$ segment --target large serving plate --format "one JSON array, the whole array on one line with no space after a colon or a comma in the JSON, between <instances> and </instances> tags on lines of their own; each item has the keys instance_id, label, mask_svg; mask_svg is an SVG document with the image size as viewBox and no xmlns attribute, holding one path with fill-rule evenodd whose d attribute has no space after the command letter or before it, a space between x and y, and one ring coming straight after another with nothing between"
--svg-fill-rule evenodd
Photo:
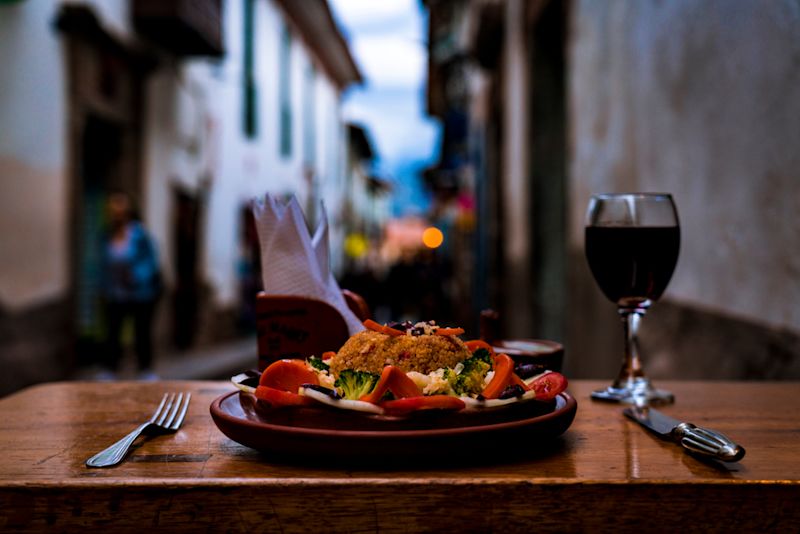
<instances>
[{"instance_id":1,"label":"large serving plate","mask_svg":"<svg viewBox=\"0 0 800 534\"><path fill-rule=\"evenodd\" d=\"M487 452L509 454L533 451L565 432L573 421L577 407L577 401L565 391L547 403L532 401L479 412L435 413L418 413L406 418L369 415L334 409L325 406L304 408L272 408L246 393L235 391L217 398L211 405L210 411L215 424L226 436L245 446L286 459L321 459L359 460L422 459L431 460L479 455Z\"/></svg>"}]
</instances>

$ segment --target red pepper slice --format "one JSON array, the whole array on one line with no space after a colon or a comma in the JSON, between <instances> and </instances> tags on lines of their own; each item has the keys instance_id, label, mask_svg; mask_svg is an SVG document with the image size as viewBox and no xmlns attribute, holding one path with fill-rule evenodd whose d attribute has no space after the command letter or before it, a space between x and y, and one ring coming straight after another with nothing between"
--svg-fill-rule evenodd
<instances>
[{"instance_id":1,"label":"red pepper slice","mask_svg":"<svg viewBox=\"0 0 800 534\"><path fill-rule=\"evenodd\" d=\"M368 320L363 321L363 325L368 329L379 333L383 333L383 330L384 326L371 319L366 319Z\"/></svg>"},{"instance_id":2,"label":"red pepper slice","mask_svg":"<svg viewBox=\"0 0 800 534\"><path fill-rule=\"evenodd\" d=\"M464 328L440 328L435 331L435 335L448 336L455 336L460 335L464 333Z\"/></svg>"},{"instance_id":3,"label":"red pepper slice","mask_svg":"<svg viewBox=\"0 0 800 534\"><path fill-rule=\"evenodd\" d=\"M373 390L368 394L361 397L360 400L377 404L388 389L398 398L419 397L423 394L419 387L399 368L394 366L384 366L381 376Z\"/></svg>"},{"instance_id":4,"label":"red pepper slice","mask_svg":"<svg viewBox=\"0 0 800 534\"><path fill-rule=\"evenodd\" d=\"M326 361L330 359L335 356L336 356L336 352L332 351L325 351L327 352L323 352L321 359L324 361Z\"/></svg>"},{"instance_id":5,"label":"red pepper slice","mask_svg":"<svg viewBox=\"0 0 800 534\"><path fill-rule=\"evenodd\" d=\"M490 399L498 398L505 388L512 383L512 377L514 369L514 362L512 358L505 354L499 354L495 356L494 375L492 379L482 393L483 397Z\"/></svg>"},{"instance_id":6,"label":"red pepper slice","mask_svg":"<svg viewBox=\"0 0 800 534\"><path fill-rule=\"evenodd\" d=\"M393 371L393 366L385 366L378 381L372 391L368 394L361 396L359 400L367 402L377 403L380 399L387 391L390 378Z\"/></svg>"},{"instance_id":7,"label":"red pepper slice","mask_svg":"<svg viewBox=\"0 0 800 534\"><path fill-rule=\"evenodd\" d=\"M307 383L319 385L319 381L316 373L308 367L306 363L300 360L295 360L285 359L276 361L271 364L263 371L259 381L259 386L264 386L290 392L296 394L300 386Z\"/></svg>"},{"instance_id":8,"label":"red pepper slice","mask_svg":"<svg viewBox=\"0 0 800 534\"><path fill-rule=\"evenodd\" d=\"M548 400L552 399L567 388L568 382L567 378L561 374L556 372L549 372L536 379L529 385L529 389L536 391L535 398L538 400Z\"/></svg>"},{"instance_id":9,"label":"red pepper slice","mask_svg":"<svg viewBox=\"0 0 800 534\"><path fill-rule=\"evenodd\" d=\"M383 333L384 333L393 337L401 336L405 335L405 331L403 331L389 327L390 326L384 326L383 329Z\"/></svg>"},{"instance_id":10,"label":"red pepper slice","mask_svg":"<svg viewBox=\"0 0 800 534\"><path fill-rule=\"evenodd\" d=\"M257 386L255 393L257 399L267 402L276 407L295 406L301 406L312 405L316 403L314 399L290 392L266 386Z\"/></svg>"},{"instance_id":11,"label":"red pepper slice","mask_svg":"<svg viewBox=\"0 0 800 534\"><path fill-rule=\"evenodd\" d=\"M426 396L405 398L387 401L381 404L387 415L404 415L413 412L424 410L448 410L457 411L465 408L465 403L459 398L447 395L434 395L432 396Z\"/></svg>"},{"instance_id":12,"label":"red pepper slice","mask_svg":"<svg viewBox=\"0 0 800 534\"><path fill-rule=\"evenodd\" d=\"M382 333L383 329L383 325L380 324L370 319L366 319L362 324L368 329L377 332Z\"/></svg>"},{"instance_id":13,"label":"red pepper slice","mask_svg":"<svg viewBox=\"0 0 800 534\"><path fill-rule=\"evenodd\" d=\"M411 378L410 379L402 369L392 366L392 374L387 388L393 393L396 398L401 398L418 397L423 395L422 391Z\"/></svg>"},{"instance_id":14,"label":"red pepper slice","mask_svg":"<svg viewBox=\"0 0 800 534\"><path fill-rule=\"evenodd\" d=\"M516 373L512 373L512 375L511 384L520 386L524 391L528 391L531 389Z\"/></svg>"},{"instance_id":15,"label":"red pepper slice","mask_svg":"<svg viewBox=\"0 0 800 534\"><path fill-rule=\"evenodd\" d=\"M368 329L380 333L392 336L396 336L405 335L405 332L397 329L391 328L385 325L382 325L371 319L368 319L363 322L363 325Z\"/></svg>"}]
</instances>

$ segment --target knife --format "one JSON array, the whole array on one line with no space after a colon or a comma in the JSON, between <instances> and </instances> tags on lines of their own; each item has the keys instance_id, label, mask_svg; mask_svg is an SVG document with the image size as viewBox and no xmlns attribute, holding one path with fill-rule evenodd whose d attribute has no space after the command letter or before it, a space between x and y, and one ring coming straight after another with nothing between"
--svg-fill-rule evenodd
<instances>
[{"instance_id":1,"label":"knife","mask_svg":"<svg viewBox=\"0 0 800 534\"><path fill-rule=\"evenodd\" d=\"M735 462L741 460L745 454L745 449L721 433L707 428L699 427L687 422L681 422L650 407L633 407L623 410L624 415L642 425L662 438L680 443L688 451L727 462Z\"/></svg>"}]
</instances>

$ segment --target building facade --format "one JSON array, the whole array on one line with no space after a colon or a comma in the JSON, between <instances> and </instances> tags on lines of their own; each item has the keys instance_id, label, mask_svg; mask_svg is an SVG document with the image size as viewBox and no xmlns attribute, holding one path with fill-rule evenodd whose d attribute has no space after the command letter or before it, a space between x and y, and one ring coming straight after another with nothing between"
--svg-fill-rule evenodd
<instances>
[{"instance_id":1,"label":"building facade","mask_svg":"<svg viewBox=\"0 0 800 534\"><path fill-rule=\"evenodd\" d=\"M605 300L591 277L583 252L584 218L590 195L603 192L664 191L674 194L682 226L680 258L668 290L643 321L641 340L645 353L645 368L655 376L690 378L787 378L800 376L800 323L797 303L800 286L797 263L800 186L796 141L800 136L800 98L796 60L800 31L796 6L792 1L667 2L613 2L538 0L428 0L430 15L429 112L440 117L455 103L466 116L467 127L455 126L467 138L463 168L474 174L474 184L462 180L457 186L474 189L476 197L475 313L488 306L499 310L509 338L551 338L566 343L566 369L572 377L615 376L622 349L622 334L613 304ZM467 97L453 101L458 91L466 92Z\"/></svg>"},{"instance_id":2,"label":"building facade","mask_svg":"<svg viewBox=\"0 0 800 534\"><path fill-rule=\"evenodd\" d=\"M104 231L103 204L110 190L124 190L135 198L140 217L156 241L168 294L159 310L159 337L166 346L188 347L233 335L251 290L258 285L248 201L260 194L297 195L313 225L323 198L330 218L341 218L348 136L339 111L342 90L362 79L325 1L206 0L187 10L182 2L135 0L68 2L40 0L0 4L0 188L0 322L3 333L1 362L17 371L0 384L3 392L32 382L65 376L86 357L81 351L102 338L103 318L99 305L98 262L90 245ZM332 250L340 251L343 235L332 229Z\"/></svg>"}]
</instances>

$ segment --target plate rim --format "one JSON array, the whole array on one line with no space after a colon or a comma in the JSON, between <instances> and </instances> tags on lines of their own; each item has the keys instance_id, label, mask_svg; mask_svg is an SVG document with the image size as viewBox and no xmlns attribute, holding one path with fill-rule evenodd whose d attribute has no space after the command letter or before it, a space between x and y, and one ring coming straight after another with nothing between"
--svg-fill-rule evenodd
<instances>
[{"instance_id":1,"label":"plate rim","mask_svg":"<svg viewBox=\"0 0 800 534\"><path fill-rule=\"evenodd\" d=\"M332 437L355 439L395 439L425 437L450 436L464 434L476 434L489 431L496 431L526 426L536 423L550 421L572 413L573 417L577 410L577 400L566 390L556 396L564 402L563 406L558 407L549 413L491 424L452 427L437 429L396 430L340 430L309 427L300 427L262 422L234 416L222 409L222 403L239 394L246 394L237 389L219 396L213 400L210 406L210 412L218 427L216 419L220 418L231 424L255 428L259 430L306 437Z\"/></svg>"}]
</instances>

